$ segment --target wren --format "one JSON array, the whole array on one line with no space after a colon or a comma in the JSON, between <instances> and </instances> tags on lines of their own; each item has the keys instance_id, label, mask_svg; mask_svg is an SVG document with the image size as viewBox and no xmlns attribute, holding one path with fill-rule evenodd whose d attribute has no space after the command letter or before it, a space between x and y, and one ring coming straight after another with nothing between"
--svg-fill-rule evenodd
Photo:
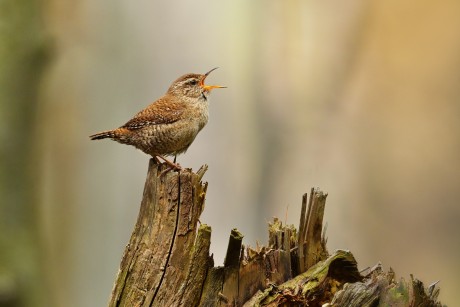
<instances>
[{"instance_id":1,"label":"wren","mask_svg":"<svg viewBox=\"0 0 460 307\"><path fill-rule=\"evenodd\" d=\"M123 144L131 145L154 157L158 163L161 163L160 158L166 162L173 170L181 170L180 165L168 160L165 156L175 156L185 152L208 121L209 94L213 88L224 88L224 86L212 85L205 85L204 81L209 74L217 68L215 68L204 74L186 74L180 77L171 84L165 95L160 98L138 113L124 125L116 129L98 133L90 136L91 141L108 138Z\"/></svg>"}]
</instances>

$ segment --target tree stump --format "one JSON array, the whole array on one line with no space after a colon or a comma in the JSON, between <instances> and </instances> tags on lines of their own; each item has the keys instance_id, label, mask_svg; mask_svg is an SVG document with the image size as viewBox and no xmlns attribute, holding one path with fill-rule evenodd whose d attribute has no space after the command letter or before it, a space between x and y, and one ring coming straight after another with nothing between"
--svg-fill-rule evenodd
<instances>
[{"instance_id":1,"label":"tree stump","mask_svg":"<svg viewBox=\"0 0 460 307\"><path fill-rule=\"evenodd\" d=\"M207 169L203 166L196 174L187 169L179 174L170 171L161 176L166 166L156 164L151 158L145 186L143 197L137 222L129 243L125 250L110 301L109 306L180 306L188 302L192 305L198 305L200 295L197 290L196 284L203 284L211 259L209 255L210 237L211 231L208 226L202 225L197 232L198 218L202 213L207 185L199 182Z\"/></svg>"},{"instance_id":2,"label":"tree stump","mask_svg":"<svg viewBox=\"0 0 460 307\"><path fill-rule=\"evenodd\" d=\"M283 306L379 306L442 306L436 301L439 291L435 283L425 290L422 283L411 276L411 281L396 281L394 271L384 273L379 265L371 269L364 276L359 272L353 255L348 251L336 251L329 256L322 224L327 194L312 188L309 199L304 194L298 231L293 225L283 225L276 217L269 225L269 244L255 249L243 245L243 235L236 229L231 230L227 251L223 267L215 267L210 251L211 228L206 224L197 225L204 206L207 184L200 181L208 167L204 166L195 174L189 168L180 172L164 172L168 166L156 164L151 158L138 219L129 243L125 250L109 304L111 307L122 306Z\"/></svg>"}]
</instances>

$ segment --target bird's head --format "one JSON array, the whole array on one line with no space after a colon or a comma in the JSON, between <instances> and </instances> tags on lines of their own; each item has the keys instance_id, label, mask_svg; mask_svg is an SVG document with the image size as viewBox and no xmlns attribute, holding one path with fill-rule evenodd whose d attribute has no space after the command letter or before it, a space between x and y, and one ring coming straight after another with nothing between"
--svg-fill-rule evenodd
<instances>
[{"instance_id":1,"label":"bird's head","mask_svg":"<svg viewBox=\"0 0 460 307\"><path fill-rule=\"evenodd\" d=\"M176 96L180 96L190 98L202 98L206 99L213 88L225 88L224 86L214 85L205 85L204 82L207 76L213 71L218 68L215 68L204 74L195 74L191 73L182 76L173 82L168 90L168 93Z\"/></svg>"}]
</instances>

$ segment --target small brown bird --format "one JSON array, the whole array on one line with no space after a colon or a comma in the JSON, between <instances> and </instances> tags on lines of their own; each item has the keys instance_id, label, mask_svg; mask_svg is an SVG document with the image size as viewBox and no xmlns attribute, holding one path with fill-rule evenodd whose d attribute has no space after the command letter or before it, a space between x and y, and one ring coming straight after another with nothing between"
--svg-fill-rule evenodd
<instances>
[{"instance_id":1,"label":"small brown bird","mask_svg":"<svg viewBox=\"0 0 460 307\"><path fill-rule=\"evenodd\" d=\"M109 138L123 144L131 145L154 157L160 163L159 158L163 159L171 168L177 170L182 169L179 165L166 159L165 156L176 155L186 151L202 128L207 124L209 112L208 108L209 104L208 99L211 90L215 88L224 88L223 86L213 85L205 85L204 81L209 74L217 68L215 68L204 74L185 74L172 83L165 95L138 113L124 125L116 129L102 132L90 136L91 140L96 140Z\"/></svg>"}]
</instances>

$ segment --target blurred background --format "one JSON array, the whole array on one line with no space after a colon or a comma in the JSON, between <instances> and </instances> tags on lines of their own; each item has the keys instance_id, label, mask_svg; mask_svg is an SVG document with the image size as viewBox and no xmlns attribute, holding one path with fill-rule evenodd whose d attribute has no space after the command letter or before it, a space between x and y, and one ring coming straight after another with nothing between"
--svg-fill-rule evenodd
<instances>
[{"instance_id":1,"label":"blurred background","mask_svg":"<svg viewBox=\"0 0 460 307\"><path fill-rule=\"evenodd\" d=\"M90 142L87 135L122 125L134 114L162 95L176 77L189 72L203 73L219 65L207 82L229 86L211 93L210 121L184 156L178 157L179 164L196 170L203 164L210 165L204 179L209 182L205 212L200 220L212 226L212 251L217 264L222 264L230 231L235 226L245 235L244 244L266 243L267 237L266 223L276 216L297 226L302 194L314 186L329 193L325 214L329 250L350 249L362 269L381 261L387 270L391 266L399 277L412 273L427 285L440 279L442 303L453 305L460 300L457 288L460 252L460 2L456 0L436 1L272 1L136 1L2 0L0 4L0 306L106 306L123 251L131 234L140 204L149 157L131 147L108 141Z\"/></svg>"}]
</instances>

